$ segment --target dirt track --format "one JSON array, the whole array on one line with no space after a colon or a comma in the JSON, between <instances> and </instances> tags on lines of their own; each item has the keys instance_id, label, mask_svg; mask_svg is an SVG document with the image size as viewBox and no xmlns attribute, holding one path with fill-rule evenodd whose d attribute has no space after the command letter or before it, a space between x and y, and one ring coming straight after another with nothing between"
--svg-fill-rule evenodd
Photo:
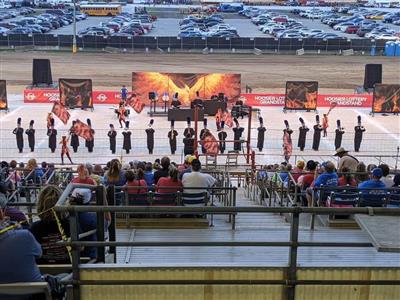
<instances>
[{"instance_id":1,"label":"dirt track","mask_svg":"<svg viewBox=\"0 0 400 300\"><path fill-rule=\"evenodd\" d=\"M247 85L251 86L254 92L283 92L286 80L319 80L320 92L352 92L356 86L362 85L364 76L364 67L366 63L383 63L383 83L400 83L400 62L399 58L360 56L314 56L264 55L258 56L250 54L246 55L225 55L215 54L211 55L191 54L117 54L81 53L74 55L67 53L25 52L1 52L0 57L0 79L7 79L8 94L22 94L23 89L32 82L32 58L47 58L51 60L53 80L56 81L60 78L91 78L95 89L118 89L122 84L131 85L131 72L138 71L193 72L209 72L242 73L242 89Z\"/></svg>"}]
</instances>

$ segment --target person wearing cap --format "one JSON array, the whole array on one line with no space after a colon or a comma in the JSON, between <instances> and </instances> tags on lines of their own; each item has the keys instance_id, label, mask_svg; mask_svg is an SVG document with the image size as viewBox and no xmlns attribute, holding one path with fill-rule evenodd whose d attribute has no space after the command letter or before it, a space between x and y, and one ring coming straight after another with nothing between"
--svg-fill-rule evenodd
<instances>
[{"instance_id":1,"label":"person wearing cap","mask_svg":"<svg viewBox=\"0 0 400 300\"><path fill-rule=\"evenodd\" d=\"M89 119L87 119L87 125L89 126L91 133L91 134L93 138L89 140L86 140L85 142L85 146L88 148L88 152L91 153L93 152L94 144L94 138L95 132L92 128L91 120Z\"/></svg>"},{"instance_id":2,"label":"person wearing cap","mask_svg":"<svg viewBox=\"0 0 400 300\"><path fill-rule=\"evenodd\" d=\"M241 141L242 133L244 132L244 128L242 127L240 127L240 125L237 119L235 117L234 119L235 127L232 129L234 133L234 150L236 151L240 151L241 149Z\"/></svg>"},{"instance_id":3,"label":"person wearing cap","mask_svg":"<svg viewBox=\"0 0 400 300\"><path fill-rule=\"evenodd\" d=\"M126 154L130 154L129 153L132 148L131 143L131 137L132 133L133 132L129 131L129 121L128 121L124 123L126 124L126 126L124 131L122 132L123 138L123 147L122 147L126 152Z\"/></svg>"},{"instance_id":4,"label":"person wearing cap","mask_svg":"<svg viewBox=\"0 0 400 300\"><path fill-rule=\"evenodd\" d=\"M151 119L148 126L150 127L145 130L147 137L147 146L149 154L153 154L154 144L154 134L155 130L152 127L154 123L154 121L155 120Z\"/></svg>"},{"instance_id":5,"label":"person wearing cap","mask_svg":"<svg viewBox=\"0 0 400 300\"><path fill-rule=\"evenodd\" d=\"M225 122L223 121L221 121L220 124L221 129L219 133L218 132L219 144L219 149L221 153L222 154L223 154L226 148L226 143L225 141L227 137L227 134L224 129Z\"/></svg>"},{"instance_id":6,"label":"person wearing cap","mask_svg":"<svg viewBox=\"0 0 400 300\"><path fill-rule=\"evenodd\" d=\"M342 147L341 147L337 149L335 154L333 155L339 157L338 165L338 169L337 167L339 173L342 172L342 168L346 168L351 172L356 172L357 167L359 162L355 157L349 154L347 150L346 150Z\"/></svg>"},{"instance_id":7,"label":"person wearing cap","mask_svg":"<svg viewBox=\"0 0 400 300\"><path fill-rule=\"evenodd\" d=\"M371 173L370 179L359 184L358 187L360 190L365 189L369 189L373 188L380 189L385 189L386 186L385 185L381 180L383 173L381 168L374 168ZM370 192L367 190L365 190L361 192L367 194Z\"/></svg>"},{"instance_id":8,"label":"person wearing cap","mask_svg":"<svg viewBox=\"0 0 400 300\"><path fill-rule=\"evenodd\" d=\"M57 131L58 130L54 129L54 119L52 119L50 126L50 127L47 132L47 135L49 140L48 145L51 150L52 153L54 153L57 146Z\"/></svg>"},{"instance_id":9,"label":"person wearing cap","mask_svg":"<svg viewBox=\"0 0 400 300\"><path fill-rule=\"evenodd\" d=\"M175 154L177 146L177 139L178 133L174 128L174 120L171 120L171 129L168 133L168 137L170 146L171 154Z\"/></svg>"},{"instance_id":10,"label":"person wearing cap","mask_svg":"<svg viewBox=\"0 0 400 300\"><path fill-rule=\"evenodd\" d=\"M337 149L341 147L342 139L343 135L345 132L343 127L341 127L341 121L339 120L337 120L337 127L335 131L335 139L334 143L335 145L335 149Z\"/></svg>"},{"instance_id":11,"label":"person wearing cap","mask_svg":"<svg viewBox=\"0 0 400 300\"><path fill-rule=\"evenodd\" d=\"M261 153L262 149L263 151L264 143L264 139L266 128L264 126L263 122L263 118L261 117L259 117L259 121L260 125L257 129L258 133L257 140L257 147Z\"/></svg>"},{"instance_id":12,"label":"person wearing cap","mask_svg":"<svg viewBox=\"0 0 400 300\"><path fill-rule=\"evenodd\" d=\"M35 144L35 129L33 128L34 120L31 120L29 125L29 129L28 129L24 132L27 134L28 138L28 144L31 150L31 152L34 152Z\"/></svg>"},{"instance_id":13,"label":"person wearing cap","mask_svg":"<svg viewBox=\"0 0 400 300\"><path fill-rule=\"evenodd\" d=\"M338 186L338 176L335 170L335 166L332 162L328 161L321 164L321 169L322 173L318 176L317 172L318 172L317 168L315 171L314 178L315 178L314 182L311 187L307 189L306 194L308 205L310 208L312 205L312 195L315 191L314 192L314 187L329 186ZM314 194L314 200L318 200L319 196L319 193L315 193L317 194Z\"/></svg>"},{"instance_id":14,"label":"person wearing cap","mask_svg":"<svg viewBox=\"0 0 400 300\"><path fill-rule=\"evenodd\" d=\"M110 146L110 151L111 149L112 154L115 154L116 150L116 138L117 132L116 132L113 124L109 124L110 130L109 129L107 136L108 134Z\"/></svg>"},{"instance_id":15,"label":"person wearing cap","mask_svg":"<svg viewBox=\"0 0 400 300\"><path fill-rule=\"evenodd\" d=\"M191 171L191 164L194 159L196 159L196 157L192 155L189 155L185 157L184 163L181 169L180 170L180 174L179 176L180 180L181 180L184 174L192 172Z\"/></svg>"},{"instance_id":16,"label":"person wearing cap","mask_svg":"<svg viewBox=\"0 0 400 300\"><path fill-rule=\"evenodd\" d=\"M313 127L314 130L313 139L312 149L315 151L318 151L319 149L321 135L321 131L323 131L323 128L320 123L319 115L317 115L316 118L316 123Z\"/></svg>"},{"instance_id":17,"label":"person wearing cap","mask_svg":"<svg viewBox=\"0 0 400 300\"><path fill-rule=\"evenodd\" d=\"M21 118L18 118L17 121L17 126L13 131L13 135L14 133L16 135L16 139L17 147L19 151L19 153L22 153L23 151L24 143L23 136L24 130L21 126Z\"/></svg>"},{"instance_id":18,"label":"person wearing cap","mask_svg":"<svg viewBox=\"0 0 400 300\"><path fill-rule=\"evenodd\" d=\"M75 119L73 122L72 120L72 126L69 131L70 137L71 140L70 145L73 149L73 152L76 153L77 153L79 145L79 137L76 133L74 127L74 126L76 123Z\"/></svg>"}]
</instances>

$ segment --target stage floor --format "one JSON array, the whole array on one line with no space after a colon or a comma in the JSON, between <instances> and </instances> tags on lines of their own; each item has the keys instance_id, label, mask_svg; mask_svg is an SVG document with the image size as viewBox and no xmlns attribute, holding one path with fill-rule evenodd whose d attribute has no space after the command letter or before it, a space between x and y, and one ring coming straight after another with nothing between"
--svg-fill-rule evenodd
<instances>
[{"instance_id":1,"label":"stage floor","mask_svg":"<svg viewBox=\"0 0 400 300\"><path fill-rule=\"evenodd\" d=\"M380 115L370 116L369 109L349 108L334 108L329 117L328 138L321 137L320 151L311 151L312 137L312 128L307 136L306 149L302 153L297 146L299 117L302 117L310 129L315 123L315 112L293 112L283 113L282 108L268 107L262 107L261 112L266 128L264 150L261 152L256 149L258 120L255 116L252 121L251 144L256 151L256 160L257 164L278 163L283 160L282 151L282 138L285 118L294 130L293 138L293 154L291 160L294 164L296 159L314 159L320 161L328 159L326 155L334 155L334 131L336 127L336 120L340 119L346 132L343 137L342 145L353 153L354 127L357 121L357 115L361 115L363 124L366 129L361 147L361 151L357 154L362 162L379 164L379 155L392 155L394 158L381 158L394 168L395 162L396 149L400 144L400 117L392 115L384 116ZM71 153L74 163L88 162L97 163L105 163L116 156L121 157L124 163L135 160L142 160L151 161L164 155L170 155L175 162L181 162L183 158L183 131L186 126L186 122L176 122L175 128L178 132L178 147L175 155L171 155L167 136L170 125L166 117L154 117L155 141L154 155L149 155L147 151L145 130L150 120L146 107L139 116L132 110L129 119L132 132L132 144L133 148L129 155L122 151L122 135L114 111L114 107L106 105L97 105L93 111L71 110L71 120L78 119L85 121L90 118L96 132L94 152L90 154L84 146L84 140L80 140L81 145L77 153ZM1 140L0 153L1 160L9 161L13 159L20 161L26 161L30 158L35 158L39 161L61 163L59 148L55 153L51 153L48 147L48 138L46 134L46 116L51 109L51 105L45 104L24 104L20 98L11 95L9 101L10 113L0 112L0 136ZM36 138L36 145L35 152L31 153L28 148L27 136L25 135L25 148L22 154L17 152L15 137L12 133L18 117L22 118L23 129L27 129L30 119L35 120ZM110 122L114 124L118 132L117 137L117 155L112 155L109 149L109 141L107 134ZM68 135L68 126L64 126L61 121L56 120L56 127L59 141L63 135ZM215 117L208 117L208 128L217 136L215 121ZM242 137L247 138L247 131L248 119L239 120L241 126L246 128ZM226 128L228 141L233 139L232 129ZM225 164L226 157L218 157L218 164ZM319 109L320 116L327 112L328 108ZM227 143L227 150L233 150L233 143ZM244 157L240 155L239 162L244 163ZM200 122L199 130L204 127Z\"/></svg>"}]
</instances>

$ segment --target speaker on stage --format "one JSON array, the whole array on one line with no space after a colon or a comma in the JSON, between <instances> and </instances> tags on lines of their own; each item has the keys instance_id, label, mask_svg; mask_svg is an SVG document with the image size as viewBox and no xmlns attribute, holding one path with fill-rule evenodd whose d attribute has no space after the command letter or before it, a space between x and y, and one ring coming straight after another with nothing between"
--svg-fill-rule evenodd
<instances>
[{"instance_id":1,"label":"speaker on stage","mask_svg":"<svg viewBox=\"0 0 400 300\"><path fill-rule=\"evenodd\" d=\"M50 61L49 59L33 59L33 64L32 81L32 85L35 86L42 84L52 85L53 83L51 70Z\"/></svg>"},{"instance_id":2,"label":"speaker on stage","mask_svg":"<svg viewBox=\"0 0 400 300\"><path fill-rule=\"evenodd\" d=\"M375 83L382 83L382 64L366 64L365 67L364 86L365 90L374 88Z\"/></svg>"}]
</instances>

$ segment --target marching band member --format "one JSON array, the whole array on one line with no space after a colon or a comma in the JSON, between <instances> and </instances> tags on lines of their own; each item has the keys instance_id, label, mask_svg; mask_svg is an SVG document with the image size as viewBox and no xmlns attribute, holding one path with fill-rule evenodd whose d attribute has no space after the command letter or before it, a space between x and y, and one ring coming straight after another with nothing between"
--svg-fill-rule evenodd
<instances>
[{"instance_id":1,"label":"marching band member","mask_svg":"<svg viewBox=\"0 0 400 300\"><path fill-rule=\"evenodd\" d=\"M257 129L258 133L257 142L257 147L261 153L262 149L263 151L264 143L264 139L266 128L264 126L263 122L263 118L261 117L259 117L259 121L260 125Z\"/></svg>"},{"instance_id":2,"label":"marching band member","mask_svg":"<svg viewBox=\"0 0 400 300\"><path fill-rule=\"evenodd\" d=\"M58 130L54 129L54 117L51 121L50 127L47 132L47 134L49 138L49 148L50 148L52 153L54 153L57 145L57 131Z\"/></svg>"},{"instance_id":3,"label":"marching band member","mask_svg":"<svg viewBox=\"0 0 400 300\"><path fill-rule=\"evenodd\" d=\"M187 129L186 127L184 131L184 135L186 138L189 133L190 137L193 137L195 134L195 132L193 128L191 128L191 119L189 116L187 119Z\"/></svg>"},{"instance_id":4,"label":"marching band member","mask_svg":"<svg viewBox=\"0 0 400 300\"><path fill-rule=\"evenodd\" d=\"M305 124L304 120L300 116L299 120L301 124L301 125L299 128L298 146L300 149L300 151L304 151L305 146L306 142L306 136L309 129Z\"/></svg>"},{"instance_id":5,"label":"marching band member","mask_svg":"<svg viewBox=\"0 0 400 300\"><path fill-rule=\"evenodd\" d=\"M342 139L342 137L345 132L343 127L341 127L341 121L339 120L337 120L337 129L335 131L335 149L337 149L341 147Z\"/></svg>"},{"instance_id":6,"label":"marching band member","mask_svg":"<svg viewBox=\"0 0 400 300\"><path fill-rule=\"evenodd\" d=\"M35 129L33 129L34 120L31 120L29 126L29 130L28 128L25 132L28 136L28 143L32 153L33 151L34 153L35 141Z\"/></svg>"},{"instance_id":7,"label":"marching band member","mask_svg":"<svg viewBox=\"0 0 400 300\"><path fill-rule=\"evenodd\" d=\"M154 121L155 120L151 119L148 126L150 127L145 130L147 137L147 146L149 153L149 154L153 154L154 144L154 134L155 130L152 127L153 123L154 125Z\"/></svg>"},{"instance_id":8,"label":"marching band member","mask_svg":"<svg viewBox=\"0 0 400 300\"><path fill-rule=\"evenodd\" d=\"M85 145L88 149L89 154L90 153L93 152L94 144L94 136L95 132L92 128L91 120L89 119L87 119L87 124L90 128L93 138L91 140L87 140L85 141Z\"/></svg>"},{"instance_id":9,"label":"marching band member","mask_svg":"<svg viewBox=\"0 0 400 300\"><path fill-rule=\"evenodd\" d=\"M47 129L49 129L51 125L52 121L50 120L54 120L52 113L50 113L52 112L48 113L47 118Z\"/></svg>"},{"instance_id":10,"label":"marching band member","mask_svg":"<svg viewBox=\"0 0 400 300\"><path fill-rule=\"evenodd\" d=\"M354 127L355 133L354 140L354 144L355 152L359 152L363 136L363 132L367 131L366 130L361 124L361 116L357 116L358 123L357 126Z\"/></svg>"},{"instance_id":11,"label":"marching band member","mask_svg":"<svg viewBox=\"0 0 400 300\"><path fill-rule=\"evenodd\" d=\"M227 133L224 130L225 121L221 121L220 124L221 129L219 133L218 132L218 137L220 141L219 144L219 148L221 153L223 154L226 148L226 143L225 141L227 137Z\"/></svg>"},{"instance_id":12,"label":"marching band member","mask_svg":"<svg viewBox=\"0 0 400 300\"><path fill-rule=\"evenodd\" d=\"M66 155L72 165L73 163L71 159L68 147L69 137L68 140L66 136L62 136L62 140L60 141L61 147L61 160L63 165L64 163L64 155Z\"/></svg>"},{"instance_id":13,"label":"marching band member","mask_svg":"<svg viewBox=\"0 0 400 300\"><path fill-rule=\"evenodd\" d=\"M232 129L234 133L234 150L236 151L240 151L241 149L241 138L243 131L244 133L244 128L242 127L240 127L240 125L237 119L235 118L234 117L234 122L236 126Z\"/></svg>"},{"instance_id":14,"label":"marching band member","mask_svg":"<svg viewBox=\"0 0 400 300\"><path fill-rule=\"evenodd\" d=\"M122 131L123 139L123 148L126 152L126 154L130 154L129 153L132 148L131 143L131 137L132 133L133 132L129 131L129 121L126 121L125 124L125 129L123 133Z\"/></svg>"},{"instance_id":15,"label":"marching band member","mask_svg":"<svg viewBox=\"0 0 400 300\"><path fill-rule=\"evenodd\" d=\"M323 127L321 126L320 121L319 115L316 115L316 125L313 126L314 132L313 138L313 142L312 149L316 151L318 151L320 143L321 133L322 130L323 132Z\"/></svg>"},{"instance_id":16,"label":"marching band member","mask_svg":"<svg viewBox=\"0 0 400 300\"><path fill-rule=\"evenodd\" d=\"M23 151L24 143L23 136L24 130L21 126L21 118L18 118L17 121L17 126L13 131L13 135L14 133L16 135L16 139L17 147L19 151L19 153L22 153Z\"/></svg>"},{"instance_id":17,"label":"marching band member","mask_svg":"<svg viewBox=\"0 0 400 300\"><path fill-rule=\"evenodd\" d=\"M71 139L70 145L73 149L73 150L75 154L78 150L79 145L80 145L79 141L79 137L78 136L75 132L74 126L76 123L75 119L73 122L72 120L72 127L71 127L69 132L70 134L70 141Z\"/></svg>"},{"instance_id":18,"label":"marching band member","mask_svg":"<svg viewBox=\"0 0 400 300\"><path fill-rule=\"evenodd\" d=\"M188 132L183 140L184 146L184 155L193 155L194 153L194 140L193 136L189 133Z\"/></svg>"},{"instance_id":19,"label":"marching band member","mask_svg":"<svg viewBox=\"0 0 400 300\"><path fill-rule=\"evenodd\" d=\"M109 139L110 147L110 151L111 149L112 154L115 154L116 150L116 138L117 132L116 132L113 124L109 124L110 129L107 135L108 135Z\"/></svg>"},{"instance_id":20,"label":"marching band member","mask_svg":"<svg viewBox=\"0 0 400 300\"><path fill-rule=\"evenodd\" d=\"M180 108L180 107L182 104L180 100L179 101L179 96L178 92L176 92L173 97L171 104L172 107L176 109Z\"/></svg>"},{"instance_id":21,"label":"marching band member","mask_svg":"<svg viewBox=\"0 0 400 300\"><path fill-rule=\"evenodd\" d=\"M208 119L204 118L203 123L204 128L200 131L200 135L201 147L202 153L205 154L206 152L206 148L204 146L204 140L206 136L209 132L209 131L207 127L207 120Z\"/></svg>"},{"instance_id":22,"label":"marching band member","mask_svg":"<svg viewBox=\"0 0 400 300\"><path fill-rule=\"evenodd\" d=\"M170 143L171 154L175 154L175 153L177 146L177 141L176 136L177 138L178 133L175 129L174 131L174 124L175 120L171 120L171 129L168 133L169 145Z\"/></svg>"},{"instance_id":23,"label":"marching band member","mask_svg":"<svg viewBox=\"0 0 400 300\"><path fill-rule=\"evenodd\" d=\"M197 107L202 108L203 106L203 100L200 98L199 91L196 91L196 97L191 103L191 109L194 109L197 105Z\"/></svg>"}]
</instances>

